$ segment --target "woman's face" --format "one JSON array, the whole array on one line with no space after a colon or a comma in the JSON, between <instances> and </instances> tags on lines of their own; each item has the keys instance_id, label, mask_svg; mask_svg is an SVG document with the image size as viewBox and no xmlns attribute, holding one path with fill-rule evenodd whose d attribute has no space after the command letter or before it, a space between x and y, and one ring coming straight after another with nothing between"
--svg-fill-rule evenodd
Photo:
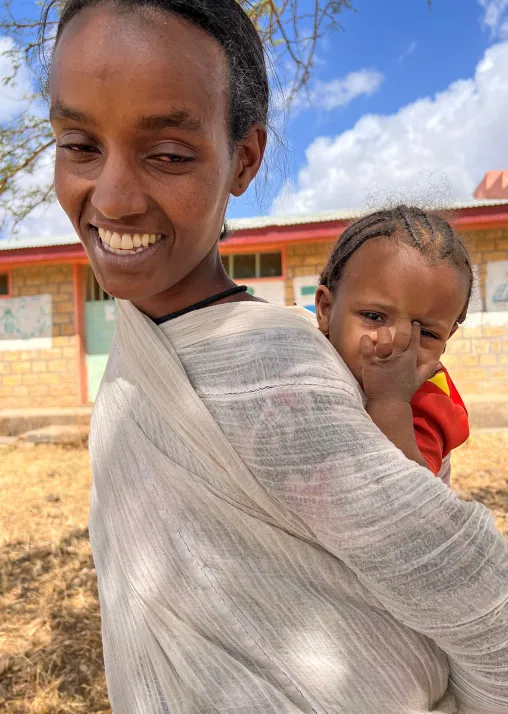
<instances>
[{"instance_id":1,"label":"woman's face","mask_svg":"<svg viewBox=\"0 0 508 714\"><path fill-rule=\"evenodd\" d=\"M230 193L241 195L257 172L263 154L265 135L263 128L255 127L240 145L232 149L228 132L229 78L227 62L221 47L204 31L170 15L151 9L120 11L112 6L101 6L79 13L65 28L56 47L51 72L51 119L57 141L55 181L57 196L82 241L100 285L113 296L144 304L161 296L181 293L191 277L195 281L205 280L216 264L216 249Z\"/></svg>"}]
</instances>

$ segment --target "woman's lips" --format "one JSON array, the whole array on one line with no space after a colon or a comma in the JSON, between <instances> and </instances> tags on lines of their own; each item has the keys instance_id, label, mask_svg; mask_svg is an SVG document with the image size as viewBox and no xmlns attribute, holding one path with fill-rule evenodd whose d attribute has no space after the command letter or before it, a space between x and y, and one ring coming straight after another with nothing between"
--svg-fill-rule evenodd
<instances>
[{"instance_id":1,"label":"woman's lips","mask_svg":"<svg viewBox=\"0 0 508 714\"><path fill-rule=\"evenodd\" d=\"M150 246L160 241L164 238L164 234L150 234L146 233L142 234L136 233L132 234L128 233L121 234L116 232L109 231L98 227L97 232L102 245L106 250L119 255L132 254L142 252Z\"/></svg>"},{"instance_id":2,"label":"woman's lips","mask_svg":"<svg viewBox=\"0 0 508 714\"><path fill-rule=\"evenodd\" d=\"M89 223L89 233L92 239L92 243L94 252L101 261L107 260L116 269L128 261L131 263L141 263L152 258L153 253L159 250L163 244L166 244L168 236L164 234L138 234L116 233L97 228L97 227ZM118 243L128 246L132 244L132 248L117 248Z\"/></svg>"}]
</instances>

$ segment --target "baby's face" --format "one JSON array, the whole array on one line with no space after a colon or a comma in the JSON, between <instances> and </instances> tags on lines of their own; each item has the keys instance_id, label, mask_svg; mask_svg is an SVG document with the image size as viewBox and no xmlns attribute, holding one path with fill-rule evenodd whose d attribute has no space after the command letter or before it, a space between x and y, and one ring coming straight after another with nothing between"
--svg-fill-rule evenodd
<instances>
[{"instance_id":1,"label":"baby's face","mask_svg":"<svg viewBox=\"0 0 508 714\"><path fill-rule=\"evenodd\" d=\"M468 292L467 276L455 266L446 262L432 263L425 259L418 250L389 238L369 239L352 257L347 264L336 290L333 294L321 288L317 296L317 313L320 329L329 335L329 340L342 357L357 380L362 382L362 363L359 346L361 337L367 333L376 344L378 327L388 325L393 337L398 322L403 319L421 322L421 338L418 356L418 364L439 360L444 351L446 342L456 329L456 322L464 307Z\"/></svg>"}]
</instances>

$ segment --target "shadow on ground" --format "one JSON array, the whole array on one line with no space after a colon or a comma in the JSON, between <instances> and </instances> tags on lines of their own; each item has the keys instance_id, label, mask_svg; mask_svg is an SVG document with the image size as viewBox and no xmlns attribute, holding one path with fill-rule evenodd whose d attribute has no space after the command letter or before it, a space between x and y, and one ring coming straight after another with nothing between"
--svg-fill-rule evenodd
<instances>
[{"instance_id":1,"label":"shadow on ground","mask_svg":"<svg viewBox=\"0 0 508 714\"><path fill-rule=\"evenodd\" d=\"M0 616L5 634L0 649L0 711L15 714L69 714L79 712L109 714L104 678L100 634L100 623L95 572L91 558L87 530L73 531L69 536L52 546L28 549L26 543L8 543L0 555Z\"/></svg>"}]
</instances>

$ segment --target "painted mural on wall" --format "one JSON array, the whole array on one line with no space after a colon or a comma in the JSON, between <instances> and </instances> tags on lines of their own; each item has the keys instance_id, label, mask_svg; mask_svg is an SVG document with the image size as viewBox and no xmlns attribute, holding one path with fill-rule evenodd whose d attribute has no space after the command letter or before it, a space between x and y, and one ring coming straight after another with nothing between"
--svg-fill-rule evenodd
<instances>
[{"instance_id":1,"label":"painted mural on wall","mask_svg":"<svg viewBox=\"0 0 508 714\"><path fill-rule=\"evenodd\" d=\"M294 299L296 304L301 306L315 313L315 295L319 282L319 277L316 275L309 275L311 276L297 277L293 279Z\"/></svg>"},{"instance_id":2,"label":"painted mural on wall","mask_svg":"<svg viewBox=\"0 0 508 714\"><path fill-rule=\"evenodd\" d=\"M265 300L273 304L284 306L285 304L285 287L284 280L274 280L246 281L242 280L241 283L247 285L249 293Z\"/></svg>"},{"instance_id":3,"label":"painted mural on wall","mask_svg":"<svg viewBox=\"0 0 508 714\"><path fill-rule=\"evenodd\" d=\"M0 351L26 349L51 349L52 333L52 312L51 295L43 294L39 295L14 298L0 299Z\"/></svg>"},{"instance_id":4,"label":"painted mural on wall","mask_svg":"<svg viewBox=\"0 0 508 714\"><path fill-rule=\"evenodd\" d=\"M504 311L508 311L508 261L496 261L487 263L486 292L487 311L499 312Z\"/></svg>"}]
</instances>

